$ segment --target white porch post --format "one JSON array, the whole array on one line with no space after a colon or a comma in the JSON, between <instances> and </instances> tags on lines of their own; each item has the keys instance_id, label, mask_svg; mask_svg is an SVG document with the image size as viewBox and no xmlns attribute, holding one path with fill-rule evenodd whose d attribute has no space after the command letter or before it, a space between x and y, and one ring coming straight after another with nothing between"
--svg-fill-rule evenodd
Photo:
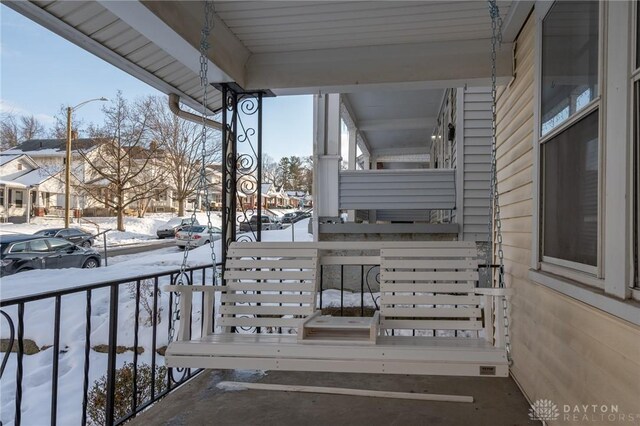
<instances>
[{"instance_id":1,"label":"white porch post","mask_svg":"<svg viewBox=\"0 0 640 426\"><path fill-rule=\"evenodd\" d=\"M350 126L348 130L349 131L348 150L348 170L356 170L357 144L357 128ZM348 210L348 222L355 222L355 210Z\"/></svg>"},{"instance_id":2,"label":"white porch post","mask_svg":"<svg viewBox=\"0 0 640 426\"><path fill-rule=\"evenodd\" d=\"M26 195L26 210L25 208L26 223L30 223L31 213L31 191L30 187L25 189Z\"/></svg>"},{"instance_id":3,"label":"white porch post","mask_svg":"<svg viewBox=\"0 0 640 426\"><path fill-rule=\"evenodd\" d=\"M338 192L340 156L340 94L335 94L314 95L314 171L313 182L315 214L313 220L313 228L314 240L318 240L319 217L337 217L339 213L339 201Z\"/></svg>"}]
</instances>

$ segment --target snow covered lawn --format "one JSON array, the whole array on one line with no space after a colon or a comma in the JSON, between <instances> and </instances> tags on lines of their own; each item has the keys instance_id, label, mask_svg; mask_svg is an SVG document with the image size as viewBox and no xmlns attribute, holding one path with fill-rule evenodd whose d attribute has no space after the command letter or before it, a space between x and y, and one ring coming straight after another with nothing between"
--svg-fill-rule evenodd
<instances>
[{"instance_id":1,"label":"snow covered lawn","mask_svg":"<svg viewBox=\"0 0 640 426\"><path fill-rule=\"evenodd\" d=\"M142 218L132 217L125 217L125 232L115 230L117 221L115 217L99 217L82 219L79 224L75 218L71 225L92 234L112 229L107 235L107 246L117 246L137 243L144 241L157 239L156 230L176 215L169 213L151 213ZM37 217L32 219L32 223L26 224L14 224L8 223L0 224L0 235L7 234L32 234L43 228L53 228L64 227L64 218L51 218ZM212 225L221 226L221 214L217 212L211 212ZM195 215L200 223L207 223L206 213L201 212ZM101 237L96 240L96 246L102 247L103 241Z\"/></svg>"}]
</instances>

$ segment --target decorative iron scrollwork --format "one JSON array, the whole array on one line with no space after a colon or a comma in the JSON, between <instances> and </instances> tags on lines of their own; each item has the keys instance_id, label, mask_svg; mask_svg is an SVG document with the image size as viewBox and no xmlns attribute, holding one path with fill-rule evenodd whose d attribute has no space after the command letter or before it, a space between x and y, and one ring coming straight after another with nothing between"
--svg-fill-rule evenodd
<instances>
[{"instance_id":1,"label":"decorative iron scrollwork","mask_svg":"<svg viewBox=\"0 0 640 426\"><path fill-rule=\"evenodd\" d=\"M230 243L234 241L261 241L262 220L257 220L252 224L249 219L254 215L261 219L262 189L261 169L262 143L262 105L263 91L241 91L237 85L221 84L220 89L223 93L223 166L223 187L225 191L223 199L223 226L224 237L223 258Z\"/></svg>"},{"instance_id":2,"label":"decorative iron scrollwork","mask_svg":"<svg viewBox=\"0 0 640 426\"><path fill-rule=\"evenodd\" d=\"M5 312L0 310L0 314L5 318L8 324L9 332L9 338L6 344L6 350L2 358L0 365L0 378L2 378L4 371L15 342L15 327L12 318Z\"/></svg>"}]
</instances>

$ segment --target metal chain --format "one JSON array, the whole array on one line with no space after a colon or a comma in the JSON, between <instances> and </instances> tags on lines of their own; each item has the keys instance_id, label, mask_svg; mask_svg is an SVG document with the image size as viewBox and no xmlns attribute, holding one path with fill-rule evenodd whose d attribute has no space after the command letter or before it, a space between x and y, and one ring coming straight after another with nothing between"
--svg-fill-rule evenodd
<instances>
[{"instance_id":1,"label":"metal chain","mask_svg":"<svg viewBox=\"0 0 640 426\"><path fill-rule=\"evenodd\" d=\"M503 23L496 0L488 0L492 31L491 46L491 59L492 65L491 74L492 120L491 155L491 178L490 199L489 236L488 265L492 264L492 258L494 251L493 231L495 226L497 249L497 254L499 267L498 274L498 288L505 288L504 271L504 260L503 243L501 227L501 216L499 198L499 192L497 186L497 94L497 48L502 42L502 29ZM502 296L502 311L505 330L505 347L510 365L512 363L508 311L506 296Z\"/></svg>"},{"instance_id":2,"label":"metal chain","mask_svg":"<svg viewBox=\"0 0 640 426\"><path fill-rule=\"evenodd\" d=\"M204 199L207 216L207 226L209 237L209 243L213 268L213 279L215 282L215 267L216 261L212 228L208 184L206 176L207 154L207 129L208 107L207 97L208 93L208 55L209 43L208 39L214 25L213 19L215 10L213 2L205 0L204 24L201 30L200 51L200 82L203 89L202 112L202 127L200 136L201 150L201 160L199 176L196 194L204 193ZM187 244L185 248L182 261L179 272L176 278L176 285L186 285L191 284L188 276L186 273L189 251L189 247L193 234L193 226L196 221L196 209L194 205L187 237ZM173 299L173 305L171 322L169 330L168 340L170 344L175 338L176 323L180 320L180 311L179 307L180 299L180 293L175 293Z\"/></svg>"}]
</instances>

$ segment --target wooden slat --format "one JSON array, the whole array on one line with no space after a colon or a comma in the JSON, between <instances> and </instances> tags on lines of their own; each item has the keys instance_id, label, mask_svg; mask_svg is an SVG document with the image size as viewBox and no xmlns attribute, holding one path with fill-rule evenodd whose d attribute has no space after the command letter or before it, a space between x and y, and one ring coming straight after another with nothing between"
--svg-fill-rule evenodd
<instances>
[{"instance_id":1,"label":"wooden slat","mask_svg":"<svg viewBox=\"0 0 640 426\"><path fill-rule=\"evenodd\" d=\"M414 329L437 330L479 330L483 328L481 321L466 321L444 320L387 320L386 318L381 320L381 328L390 329Z\"/></svg>"},{"instance_id":2,"label":"wooden slat","mask_svg":"<svg viewBox=\"0 0 640 426\"><path fill-rule=\"evenodd\" d=\"M316 263L314 259L309 259L304 258L300 259L231 259L226 262L226 269L247 269L260 268L305 269L315 268Z\"/></svg>"},{"instance_id":3,"label":"wooden slat","mask_svg":"<svg viewBox=\"0 0 640 426\"><path fill-rule=\"evenodd\" d=\"M224 305L219 307L219 312L224 315L278 315L282 316L287 315L309 315L313 312L314 307L307 304L302 306L289 306L267 305L254 306L238 305Z\"/></svg>"},{"instance_id":4,"label":"wooden slat","mask_svg":"<svg viewBox=\"0 0 640 426\"><path fill-rule=\"evenodd\" d=\"M380 256L322 256L320 259L320 264L325 265L380 265Z\"/></svg>"},{"instance_id":5,"label":"wooden slat","mask_svg":"<svg viewBox=\"0 0 640 426\"><path fill-rule=\"evenodd\" d=\"M386 318L395 317L416 317L436 318L440 317L445 318L477 318L481 317L481 309L477 308L457 307L444 307L440 308L422 307L395 307L393 308L386 308L384 314Z\"/></svg>"},{"instance_id":6,"label":"wooden slat","mask_svg":"<svg viewBox=\"0 0 640 426\"><path fill-rule=\"evenodd\" d=\"M397 271L381 270L381 280L386 281L465 281L469 280L474 281L478 281L478 272L470 271L447 271L443 272L409 271Z\"/></svg>"},{"instance_id":7,"label":"wooden slat","mask_svg":"<svg viewBox=\"0 0 640 426\"><path fill-rule=\"evenodd\" d=\"M380 287L382 293L391 292L429 293L473 293L474 287L474 283L460 283L438 284L424 284L402 283L388 283L383 281Z\"/></svg>"},{"instance_id":8,"label":"wooden slat","mask_svg":"<svg viewBox=\"0 0 640 426\"><path fill-rule=\"evenodd\" d=\"M261 294L251 293L247 294L241 293L233 293L231 294L223 295L220 300L224 303L312 303L315 296L309 293L305 294Z\"/></svg>"},{"instance_id":9,"label":"wooden slat","mask_svg":"<svg viewBox=\"0 0 640 426\"><path fill-rule=\"evenodd\" d=\"M313 248L284 248L236 248L230 249L227 256L230 258L265 257L267 258L272 257L309 258L317 258L317 249Z\"/></svg>"},{"instance_id":10,"label":"wooden slat","mask_svg":"<svg viewBox=\"0 0 640 426\"><path fill-rule=\"evenodd\" d=\"M199 285L167 285L162 287L163 291L182 292L210 292L223 291L223 292L227 290L226 286Z\"/></svg>"},{"instance_id":11,"label":"wooden slat","mask_svg":"<svg viewBox=\"0 0 640 426\"><path fill-rule=\"evenodd\" d=\"M380 305L406 304L425 305L480 305L480 296L475 296L439 295L410 295L402 294L382 293L380 301Z\"/></svg>"},{"instance_id":12,"label":"wooden slat","mask_svg":"<svg viewBox=\"0 0 640 426\"><path fill-rule=\"evenodd\" d=\"M388 269L412 268L421 269L477 269L478 264L477 261L468 259L458 259L450 260L436 259L426 261L419 259L405 259L385 258L385 268Z\"/></svg>"},{"instance_id":13,"label":"wooden slat","mask_svg":"<svg viewBox=\"0 0 640 426\"><path fill-rule=\"evenodd\" d=\"M381 254L383 264L386 258L398 258L409 259L417 257L420 258L458 258L462 257L477 258L478 254L476 249L472 249L452 247L444 247L440 248L432 248L400 249L391 248L389 249L381 249Z\"/></svg>"},{"instance_id":14,"label":"wooden slat","mask_svg":"<svg viewBox=\"0 0 640 426\"><path fill-rule=\"evenodd\" d=\"M227 280L301 280L314 279L316 275L315 270L297 271L269 271L235 270L226 270L224 277Z\"/></svg>"},{"instance_id":15,"label":"wooden slat","mask_svg":"<svg viewBox=\"0 0 640 426\"><path fill-rule=\"evenodd\" d=\"M233 291L273 291L306 292L316 292L315 284L306 282L304 283L295 282L289 283L282 283L260 282L255 281L253 282L241 282L243 283L230 282L227 286L229 288L228 292Z\"/></svg>"},{"instance_id":16,"label":"wooden slat","mask_svg":"<svg viewBox=\"0 0 640 426\"><path fill-rule=\"evenodd\" d=\"M220 317L218 320L218 325L225 327L231 326L244 327L297 327L302 320L299 318L274 318L232 317Z\"/></svg>"}]
</instances>

